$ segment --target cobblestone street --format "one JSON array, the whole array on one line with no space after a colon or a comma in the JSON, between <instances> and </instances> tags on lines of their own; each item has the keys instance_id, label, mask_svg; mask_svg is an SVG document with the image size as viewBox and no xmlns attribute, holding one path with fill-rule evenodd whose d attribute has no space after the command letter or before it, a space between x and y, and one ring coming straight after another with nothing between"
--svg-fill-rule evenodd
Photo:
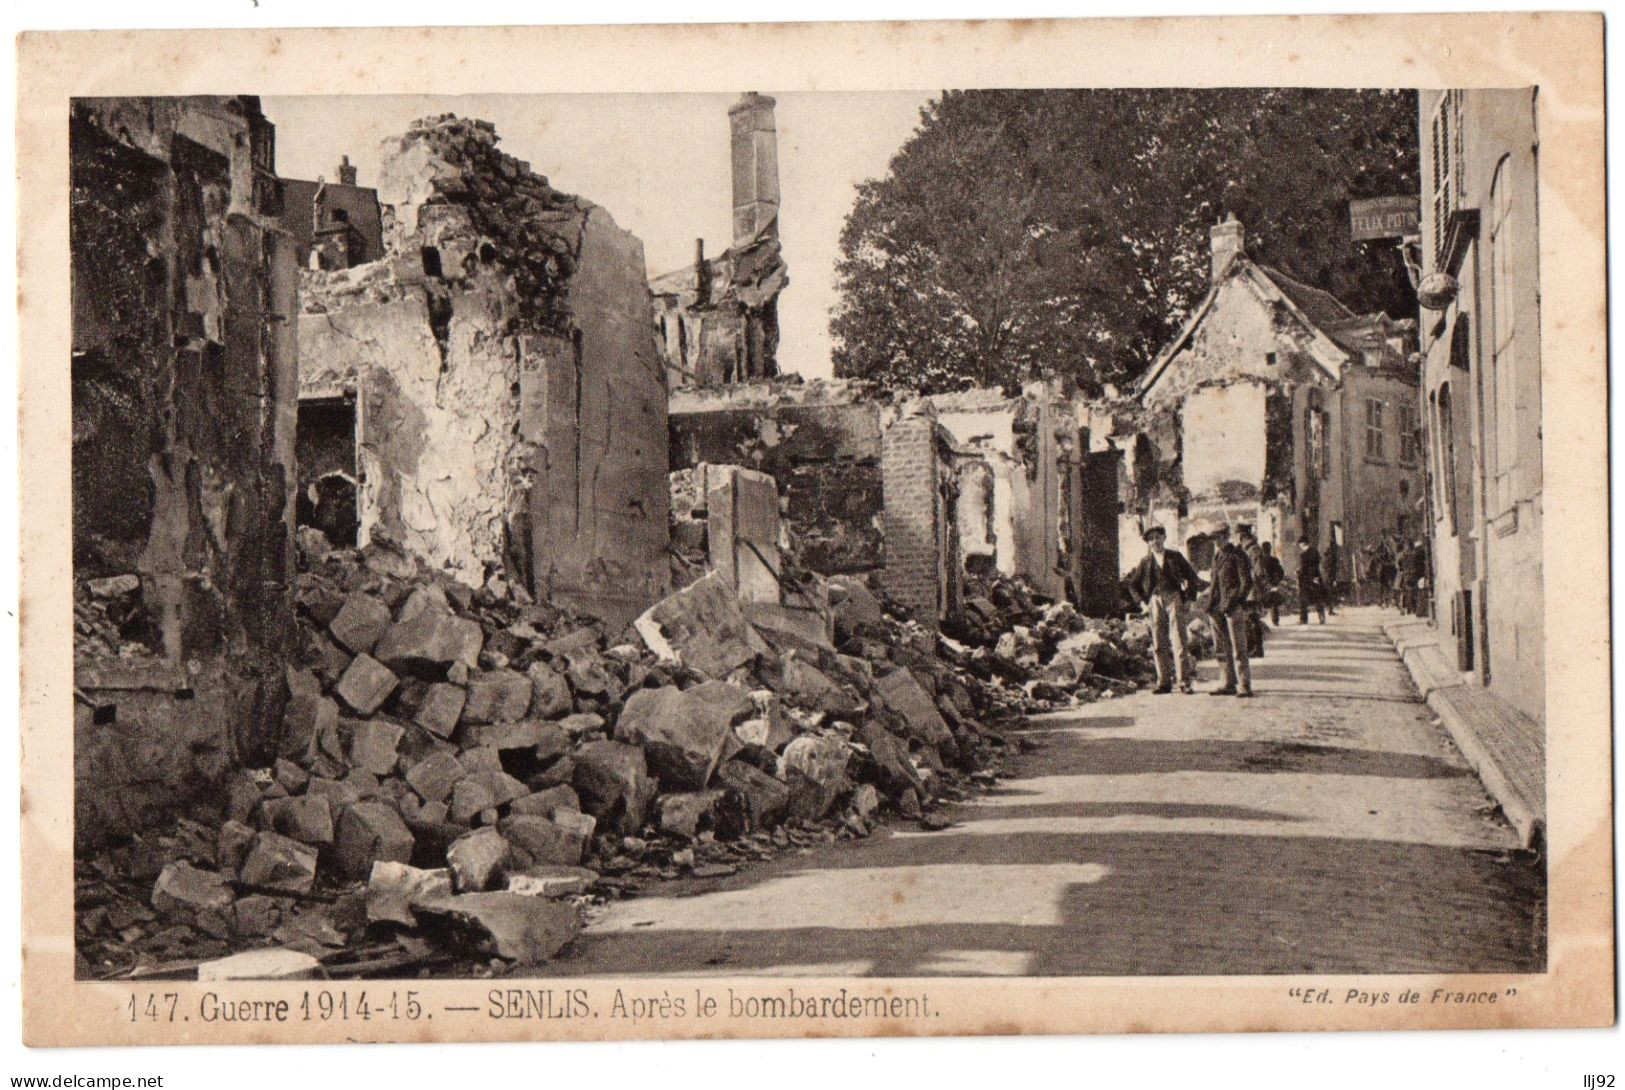
<instances>
[{"instance_id":1,"label":"cobblestone street","mask_svg":"<svg viewBox=\"0 0 1625 1090\"><path fill-rule=\"evenodd\" d=\"M958 808L956 826L936 833L898 827L874 838L787 857L718 882L673 884L660 896L615 903L592 923L548 974L707 974L1036 975L1540 971L1545 960L1541 861L1524 851L1414 688L1379 626L1389 612L1351 608L1325 624L1272 629L1264 659L1253 664L1258 700L1142 693L1035 720L1030 735L1041 744L992 794ZM1199 664L1199 688L1213 688L1212 660Z\"/></svg>"}]
</instances>

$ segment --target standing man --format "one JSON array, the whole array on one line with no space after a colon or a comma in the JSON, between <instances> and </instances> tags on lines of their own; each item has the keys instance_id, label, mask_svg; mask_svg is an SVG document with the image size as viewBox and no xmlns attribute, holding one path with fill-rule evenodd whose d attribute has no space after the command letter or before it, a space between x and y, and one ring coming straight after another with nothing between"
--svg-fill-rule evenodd
<instances>
[{"instance_id":1,"label":"standing man","mask_svg":"<svg viewBox=\"0 0 1625 1090\"><path fill-rule=\"evenodd\" d=\"M1139 605L1149 611L1157 682L1155 694L1170 694L1175 676L1181 693L1192 693L1189 660L1185 645L1185 602L1196 595L1198 577L1186 557L1176 550L1165 549L1166 532L1161 526L1151 525L1142 533L1149 550L1130 577L1130 589Z\"/></svg>"},{"instance_id":2,"label":"standing man","mask_svg":"<svg viewBox=\"0 0 1625 1090\"><path fill-rule=\"evenodd\" d=\"M1230 541L1221 546L1214 560L1212 575L1212 595L1209 612L1216 644L1216 654L1223 672L1223 684L1209 695L1232 695L1242 698L1253 697L1248 656L1248 626L1253 588L1251 566L1243 548L1248 534L1242 526L1229 528Z\"/></svg>"},{"instance_id":3,"label":"standing man","mask_svg":"<svg viewBox=\"0 0 1625 1090\"><path fill-rule=\"evenodd\" d=\"M1261 600L1268 611L1271 625L1279 628L1280 620L1281 585L1285 579L1284 569L1279 559L1274 555L1271 543L1266 541L1261 544L1259 564L1255 571L1255 577L1262 586Z\"/></svg>"},{"instance_id":4,"label":"standing man","mask_svg":"<svg viewBox=\"0 0 1625 1090\"><path fill-rule=\"evenodd\" d=\"M1325 623L1327 614L1321 582L1321 555L1306 536L1300 536L1297 574L1299 594L1299 613L1300 625L1308 624L1308 612L1312 605L1318 612L1321 624Z\"/></svg>"},{"instance_id":5,"label":"standing man","mask_svg":"<svg viewBox=\"0 0 1625 1090\"><path fill-rule=\"evenodd\" d=\"M1328 543L1326 549L1321 557L1321 577L1325 612L1332 615L1336 614L1337 594L1339 575L1340 548L1334 536Z\"/></svg>"},{"instance_id":6,"label":"standing man","mask_svg":"<svg viewBox=\"0 0 1625 1090\"><path fill-rule=\"evenodd\" d=\"M1378 548L1376 558L1377 574L1376 579L1380 592L1380 604L1385 607L1393 605L1393 589L1397 571L1397 563L1394 543L1392 537L1385 537Z\"/></svg>"}]
</instances>

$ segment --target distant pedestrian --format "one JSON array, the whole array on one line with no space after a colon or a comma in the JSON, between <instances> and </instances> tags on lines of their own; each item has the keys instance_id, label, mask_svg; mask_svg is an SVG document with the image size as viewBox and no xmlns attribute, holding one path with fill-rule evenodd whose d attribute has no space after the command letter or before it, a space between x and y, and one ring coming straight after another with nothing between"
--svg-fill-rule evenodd
<instances>
[{"instance_id":1,"label":"distant pedestrian","mask_svg":"<svg viewBox=\"0 0 1625 1090\"><path fill-rule=\"evenodd\" d=\"M1181 692L1192 693L1189 657L1186 650L1186 622L1185 603L1195 597L1199 581L1196 573L1183 554L1165 547L1167 531L1153 524L1142 533L1149 550L1129 578L1131 592L1142 607L1149 611L1157 682L1155 694L1171 693L1175 677Z\"/></svg>"},{"instance_id":2,"label":"distant pedestrian","mask_svg":"<svg viewBox=\"0 0 1625 1090\"><path fill-rule=\"evenodd\" d=\"M1327 614L1321 580L1321 555L1306 536L1300 536L1297 575L1299 598L1299 625L1308 624L1308 612L1311 607L1318 612L1321 624L1325 623Z\"/></svg>"},{"instance_id":3,"label":"distant pedestrian","mask_svg":"<svg viewBox=\"0 0 1625 1090\"><path fill-rule=\"evenodd\" d=\"M1242 537L1241 547L1248 560L1249 570L1253 585L1248 605L1246 625L1248 653L1250 658L1262 658L1264 653L1264 629L1262 617L1267 607L1264 600L1265 592L1262 576L1263 562L1263 549L1256 539L1250 526L1244 524L1239 527Z\"/></svg>"},{"instance_id":4,"label":"distant pedestrian","mask_svg":"<svg viewBox=\"0 0 1625 1090\"><path fill-rule=\"evenodd\" d=\"M1409 613L1420 616L1426 612L1424 606L1427 599L1426 589L1429 570L1428 557L1424 542L1418 539L1408 552L1404 575L1407 599L1403 607Z\"/></svg>"},{"instance_id":5,"label":"distant pedestrian","mask_svg":"<svg viewBox=\"0 0 1625 1090\"><path fill-rule=\"evenodd\" d=\"M1214 559L1211 597L1208 611L1216 645L1216 654L1223 672L1223 684L1209 695L1232 695L1246 699L1253 696L1248 655L1247 619L1249 615L1253 586L1250 563L1243 549L1247 534L1241 526L1229 529L1230 541L1222 545Z\"/></svg>"},{"instance_id":6,"label":"distant pedestrian","mask_svg":"<svg viewBox=\"0 0 1625 1090\"><path fill-rule=\"evenodd\" d=\"M1387 608L1395 604L1395 583L1398 573L1396 542L1390 537L1379 544L1377 551L1377 583L1380 593L1380 604Z\"/></svg>"},{"instance_id":7,"label":"distant pedestrian","mask_svg":"<svg viewBox=\"0 0 1625 1090\"><path fill-rule=\"evenodd\" d=\"M1335 538L1328 542L1325 550L1321 556L1321 572L1325 610L1329 614L1335 615L1340 577L1340 548Z\"/></svg>"},{"instance_id":8,"label":"distant pedestrian","mask_svg":"<svg viewBox=\"0 0 1625 1090\"><path fill-rule=\"evenodd\" d=\"M1391 583L1395 607L1408 614L1411 610L1411 597L1407 589L1407 575L1413 564L1413 547L1408 541L1400 544L1396 551Z\"/></svg>"},{"instance_id":9,"label":"distant pedestrian","mask_svg":"<svg viewBox=\"0 0 1625 1090\"><path fill-rule=\"evenodd\" d=\"M1260 547L1261 556L1259 570L1255 570L1255 579L1259 579L1264 588L1262 600L1273 627L1279 627L1282 595L1281 587L1285 580L1285 572L1279 558L1274 555L1271 543L1263 542Z\"/></svg>"}]
</instances>

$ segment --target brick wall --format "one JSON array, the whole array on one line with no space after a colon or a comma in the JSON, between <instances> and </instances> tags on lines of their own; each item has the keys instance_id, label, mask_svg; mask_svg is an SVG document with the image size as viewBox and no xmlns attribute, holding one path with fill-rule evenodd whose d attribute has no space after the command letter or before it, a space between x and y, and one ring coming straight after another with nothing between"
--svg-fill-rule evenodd
<instances>
[{"instance_id":1,"label":"brick wall","mask_svg":"<svg viewBox=\"0 0 1625 1090\"><path fill-rule=\"evenodd\" d=\"M937 425L931 414L923 413L903 416L884 433L882 459L886 557L884 589L905 606L922 624L935 628L938 619L942 556L939 544Z\"/></svg>"}]
</instances>

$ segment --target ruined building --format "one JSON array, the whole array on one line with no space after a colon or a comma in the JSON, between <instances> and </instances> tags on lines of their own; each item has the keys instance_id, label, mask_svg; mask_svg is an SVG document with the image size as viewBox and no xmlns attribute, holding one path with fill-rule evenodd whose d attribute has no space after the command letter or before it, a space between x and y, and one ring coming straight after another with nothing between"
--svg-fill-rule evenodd
<instances>
[{"instance_id":1,"label":"ruined building","mask_svg":"<svg viewBox=\"0 0 1625 1090\"><path fill-rule=\"evenodd\" d=\"M1137 395L1144 414L1143 435L1132 454L1135 502L1125 514L1136 525L1147 519L1165 526L1178 543L1197 538L1192 561L1202 567L1212 550L1203 531L1221 521L1254 523L1261 541L1272 542L1291 576L1300 534L1323 549L1333 541L1341 548L1340 580L1349 580L1355 552L1389 534L1418 537L1423 499L1416 368L1408 361L1413 325L1378 314L1358 316L1329 294L1252 260L1245 252L1243 226L1232 218L1212 228L1212 286L1143 378Z\"/></svg>"},{"instance_id":2,"label":"ruined building","mask_svg":"<svg viewBox=\"0 0 1625 1090\"><path fill-rule=\"evenodd\" d=\"M75 723L76 835L89 838L143 824L262 742L264 726L280 715L282 663L292 637L292 575L298 284L296 245L279 228L281 192L274 174L274 132L254 96L86 99L73 102L69 123L71 184L73 560L75 612Z\"/></svg>"},{"instance_id":3,"label":"ruined building","mask_svg":"<svg viewBox=\"0 0 1625 1090\"><path fill-rule=\"evenodd\" d=\"M385 541L475 586L499 571L542 595L621 624L668 590L666 376L650 330L651 307L642 244L599 207L562 192L499 149L490 124L446 115L421 121L384 146L378 196L386 210L383 258L345 269L305 271L300 319L299 494L306 523L327 533L335 545Z\"/></svg>"},{"instance_id":4,"label":"ruined building","mask_svg":"<svg viewBox=\"0 0 1625 1090\"><path fill-rule=\"evenodd\" d=\"M998 390L978 389L929 397L938 420L954 439L960 553L969 564L982 556L992 571L1023 578L1044 594L1074 602L1083 612L1107 616L1117 610L1119 567L1119 452L1109 443L1110 418L1103 429L1096 406L1053 383L1031 382L1013 398Z\"/></svg>"},{"instance_id":5,"label":"ruined building","mask_svg":"<svg viewBox=\"0 0 1625 1090\"><path fill-rule=\"evenodd\" d=\"M382 215L376 189L358 185L358 171L345 156L334 172L338 181L282 179L282 227L295 241L301 268L337 270L378 260L384 256Z\"/></svg>"},{"instance_id":6,"label":"ruined building","mask_svg":"<svg viewBox=\"0 0 1625 1090\"><path fill-rule=\"evenodd\" d=\"M774 99L748 91L730 109L733 216L733 245L717 258L706 258L703 239L697 240L693 265L658 277L649 283L655 298L659 340L673 388L685 385L716 385L778 375L776 357L779 335L776 298L789 283L778 237L779 189Z\"/></svg>"}]
</instances>

